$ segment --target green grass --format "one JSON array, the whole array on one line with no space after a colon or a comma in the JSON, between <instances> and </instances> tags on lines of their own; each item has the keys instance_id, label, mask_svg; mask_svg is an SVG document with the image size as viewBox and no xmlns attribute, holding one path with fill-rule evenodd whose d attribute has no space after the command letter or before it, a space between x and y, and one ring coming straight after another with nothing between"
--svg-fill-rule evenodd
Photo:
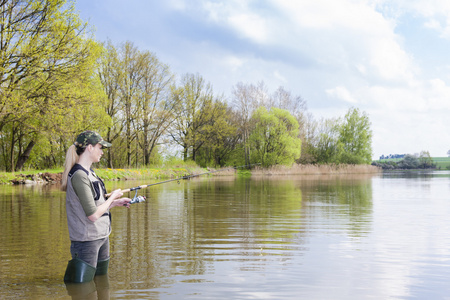
<instances>
[{"instance_id":1,"label":"green grass","mask_svg":"<svg viewBox=\"0 0 450 300\"><path fill-rule=\"evenodd\" d=\"M237 172L238 176L243 177L250 177L252 174L253 173L249 170L245 169L243 170L237 170Z\"/></svg>"},{"instance_id":2,"label":"green grass","mask_svg":"<svg viewBox=\"0 0 450 300\"><path fill-rule=\"evenodd\" d=\"M450 157L432 157L433 163L435 163L437 167L437 168L444 169L450 169Z\"/></svg>"}]
</instances>

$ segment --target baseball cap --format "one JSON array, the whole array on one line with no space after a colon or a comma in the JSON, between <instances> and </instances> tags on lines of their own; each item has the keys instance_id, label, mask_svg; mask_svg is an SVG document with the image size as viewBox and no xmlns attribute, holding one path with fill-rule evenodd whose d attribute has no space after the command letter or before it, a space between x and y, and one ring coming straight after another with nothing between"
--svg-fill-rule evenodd
<instances>
[{"instance_id":1,"label":"baseball cap","mask_svg":"<svg viewBox=\"0 0 450 300\"><path fill-rule=\"evenodd\" d=\"M103 140L103 138L97 133L93 131L87 130L89 131L85 131L78 135L78 136L74 144L76 146L81 148L85 147L90 144L96 146L94 145L98 144L102 145L102 149L103 148L111 147L112 144Z\"/></svg>"}]
</instances>

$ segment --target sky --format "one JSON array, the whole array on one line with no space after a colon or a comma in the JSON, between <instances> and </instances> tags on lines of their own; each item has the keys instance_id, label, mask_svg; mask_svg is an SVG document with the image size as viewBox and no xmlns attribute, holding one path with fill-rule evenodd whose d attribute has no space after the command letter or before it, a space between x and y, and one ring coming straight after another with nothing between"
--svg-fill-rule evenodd
<instances>
[{"instance_id":1,"label":"sky","mask_svg":"<svg viewBox=\"0 0 450 300\"><path fill-rule=\"evenodd\" d=\"M445 157L450 149L450 1L446 0L228 0L126 0L77 0L76 8L82 20L87 21L94 29L95 38L99 41L109 40L116 45L128 41L133 43L139 50L152 52L178 76L188 73L199 74L212 85L214 93L231 100L233 88L239 83L256 85L262 81L272 93L280 86L306 101L308 111L318 120L324 118L343 117L350 108L358 108L369 116L372 132L373 159L390 154L415 154L426 150L434 157Z\"/></svg>"}]
</instances>

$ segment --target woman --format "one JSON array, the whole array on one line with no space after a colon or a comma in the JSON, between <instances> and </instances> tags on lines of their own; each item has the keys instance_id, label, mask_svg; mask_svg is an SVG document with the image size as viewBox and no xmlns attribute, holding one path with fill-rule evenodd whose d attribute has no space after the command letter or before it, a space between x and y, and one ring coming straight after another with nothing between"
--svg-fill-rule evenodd
<instances>
[{"instance_id":1,"label":"woman","mask_svg":"<svg viewBox=\"0 0 450 300\"><path fill-rule=\"evenodd\" d=\"M117 206L129 207L131 199L127 198L121 198L123 194L120 189L113 191L107 199L105 186L103 182L94 172L91 168L92 163L99 162L103 154L103 148L110 147L111 143L105 142L98 133L91 131L85 131L78 136L75 143L69 148L66 155L65 168L62 179L62 190L66 191L66 205L67 219L71 244L70 250L72 257L68 264L64 278L64 282L89 282L97 275L102 275L107 273L109 262L109 235L111 231L111 223L110 208Z\"/></svg>"}]
</instances>

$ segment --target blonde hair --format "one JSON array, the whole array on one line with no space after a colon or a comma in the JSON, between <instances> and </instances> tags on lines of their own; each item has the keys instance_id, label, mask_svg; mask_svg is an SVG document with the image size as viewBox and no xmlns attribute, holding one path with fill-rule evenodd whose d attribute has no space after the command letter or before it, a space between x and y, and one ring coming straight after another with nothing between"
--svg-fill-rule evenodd
<instances>
[{"instance_id":1,"label":"blonde hair","mask_svg":"<svg viewBox=\"0 0 450 300\"><path fill-rule=\"evenodd\" d=\"M66 155L65 164L64 163L65 168L63 173L62 175L61 190L63 191L67 191L68 174L74 165L78 162L79 158L79 155L77 154L77 150L75 145L71 145L67 151Z\"/></svg>"}]
</instances>

